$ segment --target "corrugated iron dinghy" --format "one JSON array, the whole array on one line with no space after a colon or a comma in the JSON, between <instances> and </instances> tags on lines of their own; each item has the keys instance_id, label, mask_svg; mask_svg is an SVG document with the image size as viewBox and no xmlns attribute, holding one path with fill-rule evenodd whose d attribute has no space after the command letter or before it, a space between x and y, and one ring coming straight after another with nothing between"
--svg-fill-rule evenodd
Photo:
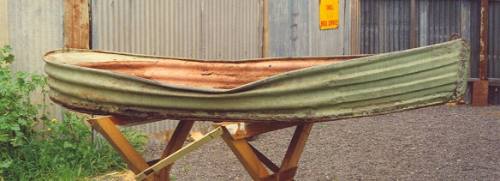
<instances>
[{"instance_id":1,"label":"corrugated iron dinghy","mask_svg":"<svg viewBox=\"0 0 500 181\"><path fill-rule=\"evenodd\" d=\"M290 58L276 58L228 61L224 60L199 60L148 56L86 50L67 49L48 52L44 57L46 64L45 70L49 78L50 96L52 100L71 109L96 114L116 115L152 119L160 118L212 121L249 121L253 122L288 121L315 122L362 116L367 116L456 101L460 100L464 95L468 73L469 51L463 40L455 40L436 45L370 56L353 56Z\"/></svg>"},{"instance_id":2,"label":"corrugated iron dinghy","mask_svg":"<svg viewBox=\"0 0 500 181\"><path fill-rule=\"evenodd\" d=\"M95 114L120 115L131 117L205 120L270 121L325 121L358 116L366 116L443 103L458 100L464 95L469 61L469 52L462 40L456 40L440 44L396 52L364 57L356 56L323 57L319 58L279 58L231 61L178 59L85 50L60 50L47 53L44 57L46 64L45 70L49 77L50 96L52 100L68 108Z\"/></svg>"},{"instance_id":3,"label":"corrugated iron dinghy","mask_svg":"<svg viewBox=\"0 0 500 181\"><path fill-rule=\"evenodd\" d=\"M402 51L370 56L355 56L288 58L277 58L233 61L181 59L75 49L51 51L44 56L51 99L64 106L74 110L96 114L113 115L88 120L92 126L101 133L122 156L138 180L168 180L170 167L176 160L211 140L221 136L254 180L292 180L297 170L300 157L314 122L373 115L450 102L460 101L464 94L468 75L469 51L462 39L444 43ZM180 119L179 123L163 153L163 158L158 162L151 164L145 161L125 139L116 126L126 124L140 124L159 119ZM247 138L268 132L293 126L297 126L282 162L279 167L249 143ZM244 129L240 129L240 124L223 123L203 137L181 148L195 121L246 121Z\"/></svg>"}]
</instances>

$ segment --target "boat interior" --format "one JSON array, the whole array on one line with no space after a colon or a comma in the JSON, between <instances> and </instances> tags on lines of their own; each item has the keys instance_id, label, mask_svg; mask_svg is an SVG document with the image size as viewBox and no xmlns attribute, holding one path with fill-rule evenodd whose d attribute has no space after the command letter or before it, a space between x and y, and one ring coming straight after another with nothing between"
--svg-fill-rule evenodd
<instances>
[{"instance_id":1,"label":"boat interior","mask_svg":"<svg viewBox=\"0 0 500 181\"><path fill-rule=\"evenodd\" d=\"M254 59L233 61L221 60L203 60L138 56L117 54L102 52L80 52L76 51L72 52L49 54L46 56L47 60L58 61L65 61L61 63L69 64L96 69L106 70L170 84L190 87L220 89L229 89L237 87L278 74L310 67L315 66L337 63L356 58L363 57L362 55L356 56L314 57L277 58Z\"/></svg>"}]
</instances>

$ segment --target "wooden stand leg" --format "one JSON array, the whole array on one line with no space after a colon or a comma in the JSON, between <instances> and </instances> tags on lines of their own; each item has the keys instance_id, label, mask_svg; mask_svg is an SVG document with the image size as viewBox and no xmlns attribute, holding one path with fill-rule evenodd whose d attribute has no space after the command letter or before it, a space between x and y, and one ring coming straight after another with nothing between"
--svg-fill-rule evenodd
<instances>
[{"instance_id":1,"label":"wooden stand leg","mask_svg":"<svg viewBox=\"0 0 500 181\"><path fill-rule=\"evenodd\" d=\"M271 178L276 178L270 180L292 180L296 173L297 167L299 161L309 135L312 128L313 123L308 123L306 124L298 125L295 131L292 139L288 148L285 156L282 162L279 172L274 174Z\"/></svg>"},{"instance_id":2,"label":"wooden stand leg","mask_svg":"<svg viewBox=\"0 0 500 181\"><path fill-rule=\"evenodd\" d=\"M277 167L273 162L251 145L248 142L246 137L243 139L234 138L226 129L222 137L254 180L274 180L278 181L287 180L293 180L297 170L299 161L312 127L313 123L306 123L302 124L298 124L284 158L280 167ZM275 174L269 174L268 170L263 166L267 166ZM256 130L265 130L256 125L253 125ZM262 124L262 126L269 127L265 124ZM254 136L259 133L254 132Z\"/></svg>"},{"instance_id":3,"label":"wooden stand leg","mask_svg":"<svg viewBox=\"0 0 500 181\"><path fill-rule=\"evenodd\" d=\"M189 134L189 132L193 126L194 122L195 121L180 121L177 126L171 138L162 155L162 159L168 156L178 150L182 147ZM169 166L165 168L156 176L157 180L165 181L169 181L170 177L169 173L171 169L172 165Z\"/></svg>"},{"instance_id":4,"label":"wooden stand leg","mask_svg":"<svg viewBox=\"0 0 500 181\"><path fill-rule=\"evenodd\" d=\"M92 126L95 129L102 134L113 147L117 150L128 165L129 169L136 174L138 174L151 166L144 160L144 159L133 147L126 139L117 127L117 124L126 124L128 120L116 118L117 117L99 117L101 118L91 119L88 121ZM162 155L162 158L166 157L178 150L182 147L195 121L180 121L177 126L171 138ZM163 169L159 174L145 178L148 180L159 180L161 181L170 180L169 174L171 167L171 165Z\"/></svg>"},{"instance_id":5,"label":"wooden stand leg","mask_svg":"<svg viewBox=\"0 0 500 181\"><path fill-rule=\"evenodd\" d=\"M254 152L252 148L249 144L246 139L235 140L225 128L222 137L223 139L246 169L250 175L254 180L259 180L269 175L267 170Z\"/></svg>"},{"instance_id":6,"label":"wooden stand leg","mask_svg":"<svg viewBox=\"0 0 500 181\"><path fill-rule=\"evenodd\" d=\"M121 157L125 160L128 165L129 169L131 169L136 174L149 167L149 166L143 158L133 147L126 139L117 127L111 117L103 117L101 118L91 119L88 121L92 126L95 129L102 134L113 147L120 153ZM151 176L148 180L152 180Z\"/></svg>"}]
</instances>

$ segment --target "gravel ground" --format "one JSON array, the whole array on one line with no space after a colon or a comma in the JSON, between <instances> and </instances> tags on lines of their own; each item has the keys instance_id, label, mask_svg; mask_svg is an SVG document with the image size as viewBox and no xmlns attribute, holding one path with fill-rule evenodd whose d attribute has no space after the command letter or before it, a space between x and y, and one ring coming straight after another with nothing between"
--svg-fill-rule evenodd
<instances>
[{"instance_id":1,"label":"gravel ground","mask_svg":"<svg viewBox=\"0 0 500 181\"><path fill-rule=\"evenodd\" d=\"M438 106L386 115L321 123L315 124L308 141L300 162L296 180L500 180L500 106L481 107L459 106ZM230 150L221 139L217 139L177 162L173 167L172 174L179 180L251 180L244 169ZM275 163L279 164L284 154L294 129L284 129L260 136L251 143L272 159ZM149 146L147 153L161 153L161 145Z\"/></svg>"}]
</instances>

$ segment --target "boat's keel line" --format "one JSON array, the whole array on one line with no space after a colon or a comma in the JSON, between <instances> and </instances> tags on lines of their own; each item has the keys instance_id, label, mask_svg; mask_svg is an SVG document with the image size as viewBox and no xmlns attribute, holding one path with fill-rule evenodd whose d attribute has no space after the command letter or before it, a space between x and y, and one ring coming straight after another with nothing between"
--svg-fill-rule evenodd
<instances>
[{"instance_id":1,"label":"boat's keel line","mask_svg":"<svg viewBox=\"0 0 500 181\"><path fill-rule=\"evenodd\" d=\"M205 144L219 137L223 139L242 164L253 180L293 180L297 170L299 160L312 127L313 123L282 122L266 123L219 123L215 124L216 128L201 138L192 142L186 146L182 147L195 121L179 121L178 125L162 155L162 159L154 163L148 164L144 159L132 146L125 138L116 125L124 125L137 122L130 120L114 117L101 117L88 120L92 127L101 133L128 164L129 169L133 171L136 175L136 180L170 180L169 174L172 164L177 160L183 157ZM248 143L248 139L254 136L268 132L290 127L297 126L284 158L279 167L257 149ZM240 124L246 125L240 128Z\"/></svg>"}]
</instances>

